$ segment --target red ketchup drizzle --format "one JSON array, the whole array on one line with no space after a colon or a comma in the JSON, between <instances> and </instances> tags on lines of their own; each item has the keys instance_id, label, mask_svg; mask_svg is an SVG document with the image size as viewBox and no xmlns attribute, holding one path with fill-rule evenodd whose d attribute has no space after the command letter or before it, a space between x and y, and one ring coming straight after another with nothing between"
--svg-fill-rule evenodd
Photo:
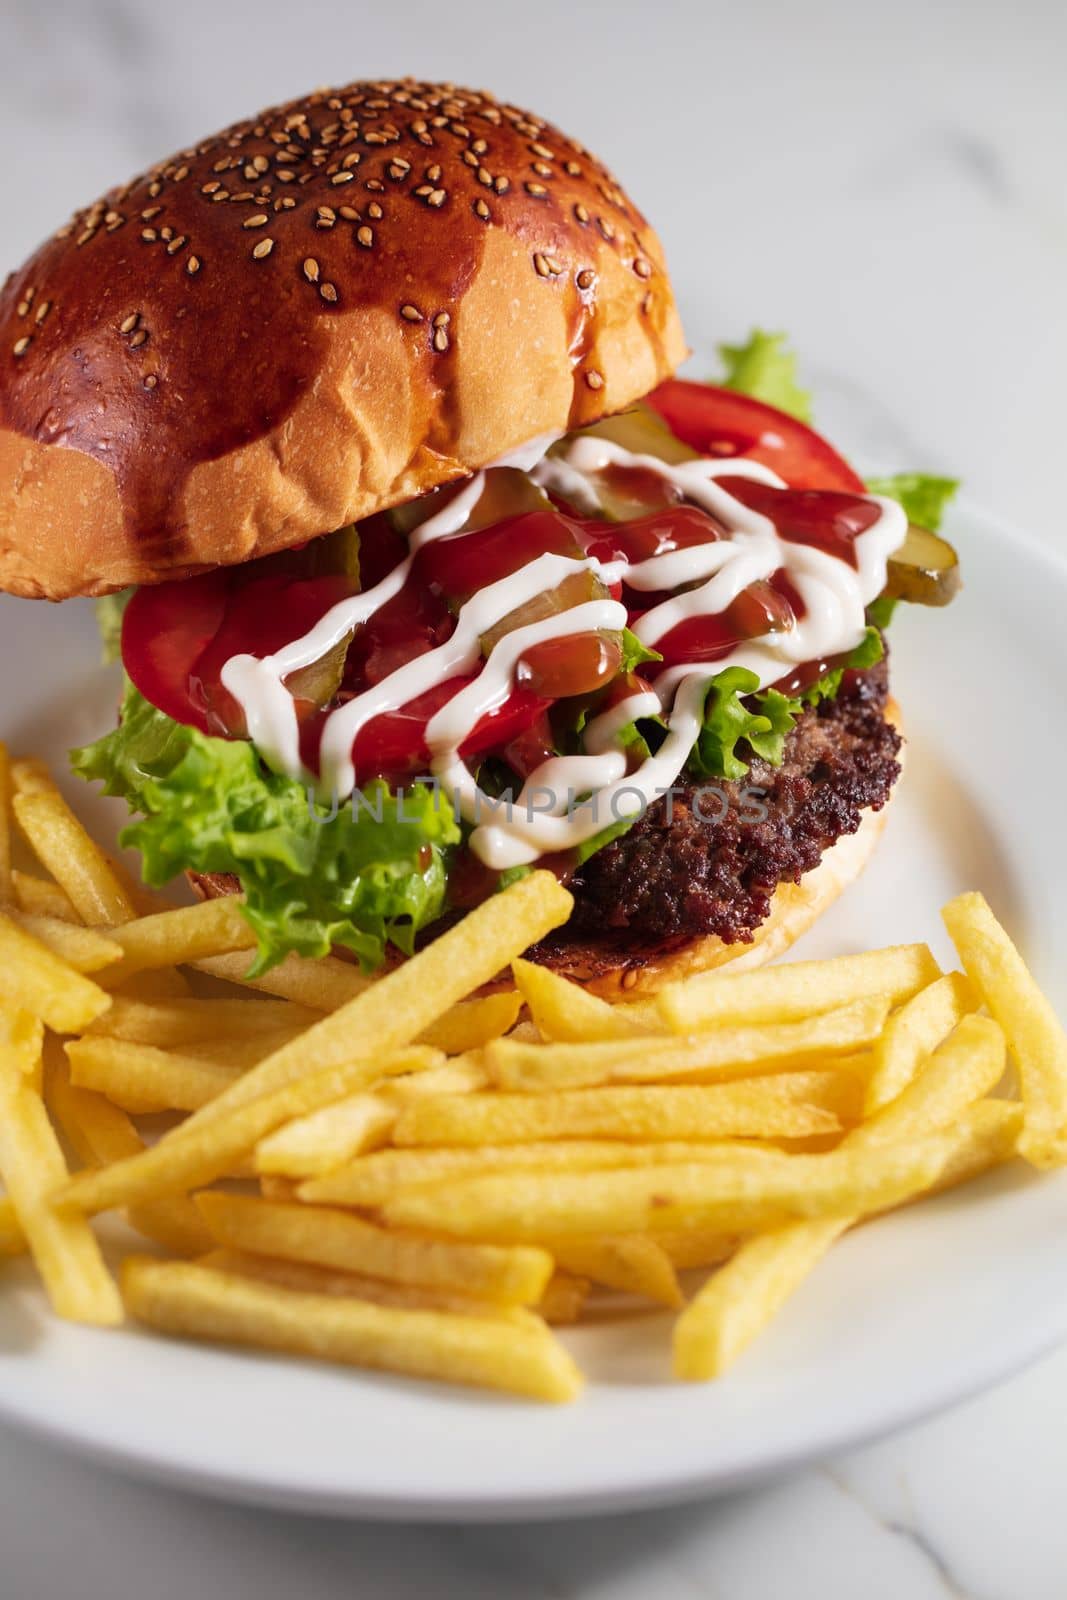
<instances>
[{"instance_id":1,"label":"red ketchup drizzle","mask_svg":"<svg viewBox=\"0 0 1067 1600\"><path fill-rule=\"evenodd\" d=\"M557 509L524 513L479 530L437 538L415 553L405 586L354 632L337 697L327 708L298 700L302 754L308 768L316 771L323 727L330 711L451 637L459 609L472 595L544 554L634 563L727 537L727 530L701 509L671 504L624 524L593 521ZM208 732L242 738L246 734L241 710L221 684L222 667L235 654L268 655L309 630L334 605L355 591L346 576L308 576L300 551L227 571L139 590L128 605L123 630L123 657L133 682L161 711ZM506 700L478 721L460 748L464 758L499 754L524 778L553 748L547 713L560 700L601 710L625 693L639 692L663 667L647 663L640 677L618 680L619 645L609 636L579 634L532 648ZM878 507L844 490L780 490L737 475L718 480L742 503L772 520L783 540L813 545L855 565L855 538L878 520ZM784 569L750 587L720 614L686 619L658 643L665 666L685 661L715 662L749 639L790 628L805 609ZM359 732L353 753L360 784L379 776L395 781L426 770L430 757L425 731L432 716L474 678L468 674L450 677L397 710L377 716ZM375 516L360 527L360 574L364 590L380 582L408 553L408 544L385 516ZM612 592L625 600L632 624L668 596L630 589L623 583ZM822 662L799 668L780 688L793 693L838 663Z\"/></svg>"}]
</instances>

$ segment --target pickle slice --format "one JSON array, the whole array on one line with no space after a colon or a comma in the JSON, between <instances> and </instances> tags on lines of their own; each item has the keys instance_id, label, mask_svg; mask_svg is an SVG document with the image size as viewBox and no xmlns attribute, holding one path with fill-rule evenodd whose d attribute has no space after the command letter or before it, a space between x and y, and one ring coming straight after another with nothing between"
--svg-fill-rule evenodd
<instances>
[{"instance_id":1,"label":"pickle slice","mask_svg":"<svg viewBox=\"0 0 1067 1600\"><path fill-rule=\"evenodd\" d=\"M579 434L607 439L632 453L650 455L671 464L698 459L698 454L674 435L664 420L650 408L639 402L625 411L603 419L581 430Z\"/></svg>"},{"instance_id":2,"label":"pickle slice","mask_svg":"<svg viewBox=\"0 0 1067 1600\"><path fill-rule=\"evenodd\" d=\"M610 523L630 521L682 503L684 497L679 489L652 468L622 463L611 463L589 480L589 488L596 504L597 515ZM696 459L696 453L675 437L663 420L649 408L640 403L624 412L604 419L559 442L550 453L564 454L573 438L586 436L608 440L635 455L650 456L670 464Z\"/></svg>"},{"instance_id":3,"label":"pickle slice","mask_svg":"<svg viewBox=\"0 0 1067 1600\"><path fill-rule=\"evenodd\" d=\"M519 628L554 616L590 601L607 599L611 596L604 584L590 571L581 571L572 574L554 589L536 596L511 611L480 636L482 653L487 658L498 642L509 633Z\"/></svg>"},{"instance_id":4,"label":"pickle slice","mask_svg":"<svg viewBox=\"0 0 1067 1600\"><path fill-rule=\"evenodd\" d=\"M354 634L350 632L317 661L290 673L285 680L286 687L294 699L307 702L320 709L329 705L339 690L344 672L347 655Z\"/></svg>"},{"instance_id":5,"label":"pickle slice","mask_svg":"<svg viewBox=\"0 0 1067 1600\"><path fill-rule=\"evenodd\" d=\"M529 512L552 510L551 501L526 473L514 468L499 467L486 470L485 487L463 525L462 532L472 532ZM469 480L461 480L391 510L388 514L396 530L407 537L423 522L447 505Z\"/></svg>"},{"instance_id":6,"label":"pickle slice","mask_svg":"<svg viewBox=\"0 0 1067 1600\"><path fill-rule=\"evenodd\" d=\"M944 606L951 602L962 586L957 552L944 538L924 528L911 524L905 542L888 560L886 595L891 598L929 606Z\"/></svg>"}]
</instances>

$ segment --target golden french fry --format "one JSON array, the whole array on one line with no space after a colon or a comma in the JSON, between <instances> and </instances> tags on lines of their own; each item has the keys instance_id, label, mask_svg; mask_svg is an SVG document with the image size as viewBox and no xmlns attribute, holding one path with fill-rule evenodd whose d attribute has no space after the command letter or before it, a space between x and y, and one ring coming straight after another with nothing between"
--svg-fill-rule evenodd
<instances>
[{"instance_id":1,"label":"golden french fry","mask_svg":"<svg viewBox=\"0 0 1067 1600\"><path fill-rule=\"evenodd\" d=\"M370 987L374 980L363 974L355 962L332 956L317 960L291 954L267 972L255 978L248 977L248 957L230 953L193 962L197 970L257 992L295 1002L319 1013L332 1012L347 1004Z\"/></svg>"},{"instance_id":2,"label":"golden french fry","mask_svg":"<svg viewBox=\"0 0 1067 1600\"><path fill-rule=\"evenodd\" d=\"M97 1091L119 1106L136 1114L164 1110L196 1110L216 1097L236 1079L235 1071L146 1045L104 1037L87 1037L72 1041L66 1046L73 1086Z\"/></svg>"},{"instance_id":3,"label":"golden french fry","mask_svg":"<svg viewBox=\"0 0 1067 1600\"><path fill-rule=\"evenodd\" d=\"M353 1158L386 1142L405 1102L437 1094L468 1093L485 1086L485 1072L476 1061L458 1058L446 1064L441 1057L442 1064L413 1075L394 1079L376 1091L366 1091L283 1126L258 1145L254 1161L259 1174L283 1174L295 1177L310 1177L327 1173Z\"/></svg>"},{"instance_id":4,"label":"golden french fry","mask_svg":"<svg viewBox=\"0 0 1067 1600\"><path fill-rule=\"evenodd\" d=\"M17 1220L14 1207L9 1197L0 1195L0 1256L11 1256L23 1253L26 1248L26 1241Z\"/></svg>"},{"instance_id":5,"label":"golden french fry","mask_svg":"<svg viewBox=\"0 0 1067 1600\"><path fill-rule=\"evenodd\" d=\"M590 1284L588 1280L557 1270L553 1275L540 1301L533 1310L551 1326L571 1325L578 1322L589 1294Z\"/></svg>"},{"instance_id":6,"label":"golden french fry","mask_svg":"<svg viewBox=\"0 0 1067 1600\"><path fill-rule=\"evenodd\" d=\"M58 793L58 789L47 763L43 759L34 757L25 757L12 762L9 769L9 777L12 790L14 794L37 793Z\"/></svg>"},{"instance_id":7,"label":"golden french fry","mask_svg":"<svg viewBox=\"0 0 1067 1600\"><path fill-rule=\"evenodd\" d=\"M398 1309L335 1296L304 1294L187 1264L132 1258L124 1264L122 1283L128 1309L138 1320L170 1334L230 1341L359 1366L379 1368L424 1377L500 1389L550 1401L570 1401L581 1391L581 1378L573 1361L545 1328L515 1325L510 1320L460 1316L438 1311Z\"/></svg>"},{"instance_id":8,"label":"golden french fry","mask_svg":"<svg viewBox=\"0 0 1067 1600\"><path fill-rule=\"evenodd\" d=\"M649 1029L642 1017L634 1017L628 1007L613 1005L544 967L520 958L512 963L512 971L520 992L542 1037L549 1040L576 1042L632 1039L663 1031L662 1023Z\"/></svg>"},{"instance_id":9,"label":"golden french fry","mask_svg":"<svg viewBox=\"0 0 1067 1600\"><path fill-rule=\"evenodd\" d=\"M858 1110L858 1094L854 1081L833 1072L796 1072L707 1086L621 1087L585 1089L535 1095L492 1092L451 1098L443 1097L414 1104L403 1110L392 1135L397 1146L513 1143L553 1138L615 1138L628 1140L797 1137L840 1130L843 1116Z\"/></svg>"},{"instance_id":10,"label":"golden french fry","mask_svg":"<svg viewBox=\"0 0 1067 1600\"><path fill-rule=\"evenodd\" d=\"M515 1023L522 1007L522 997L516 991L508 991L470 1000L460 1001L421 1033L417 1041L452 1055L459 1055L479 1048L508 1031Z\"/></svg>"},{"instance_id":11,"label":"golden french fry","mask_svg":"<svg viewBox=\"0 0 1067 1600\"><path fill-rule=\"evenodd\" d=\"M390 1232L343 1211L209 1191L196 1196L196 1204L215 1239L224 1247L402 1282L446 1288L482 1298L517 1304L535 1304L541 1297L553 1271L553 1259L543 1248L471 1244Z\"/></svg>"},{"instance_id":12,"label":"golden french fry","mask_svg":"<svg viewBox=\"0 0 1067 1600\"><path fill-rule=\"evenodd\" d=\"M42 1060L44 1044L44 1027L40 1019L29 1012L16 1009L0 1008L0 1047L6 1047L6 1059L16 1064L30 1084L40 1090L42 1079Z\"/></svg>"},{"instance_id":13,"label":"golden french fry","mask_svg":"<svg viewBox=\"0 0 1067 1600\"><path fill-rule=\"evenodd\" d=\"M885 998L871 997L834 1011L792 1022L720 1029L683 1038L611 1040L607 1042L531 1044L501 1038L486 1047L485 1060L492 1079L503 1089L527 1093L613 1083L649 1083L689 1080L712 1082L781 1071L784 1064L792 1067L819 1062L864 1047L879 1037L890 1006Z\"/></svg>"},{"instance_id":14,"label":"golden french fry","mask_svg":"<svg viewBox=\"0 0 1067 1600\"><path fill-rule=\"evenodd\" d=\"M13 1006L32 1013L58 1032L79 1032L110 1006L110 996L94 982L76 971L6 914L0 913L0 996Z\"/></svg>"},{"instance_id":15,"label":"golden french fry","mask_svg":"<svg viewBox=\"0 0 1067 1600\"><path fill-rule=\"evenodd\" d=\"M122 951L121 964L108 974L108 985L117 986L134 974L153 969L191 963L208 956L253 949L257 941L255 933L244 915L244 897L228 896L151 914L115 929L112 935Z\"/></svg>"},{"instance_id":16,"label":"golden french fry","mask_svg":"<svg viewBox=\"0 0 1067 1600\"><path fill-rule=\"evenodd\" d=\"M980 998L973 986L962 973L949 973L918 992L890 1017L882 1034L874 1045L874 1057L865 1097L865 1115L871 1116L887 1104L910 1083L921 1063L968 1013L978 1009Z\"/></svg>"},{"instance_id":17,"label":"golden french fry","mask_svg":"<svg viewBox=\"0 0 1067 1600\"><path fill-rule=\"evenodd\" d=\"M1013 942L996 919L982 894L963 894L943 908L942 915L965 970L1005 1034L1019 1074L1024 1114L1023 1130L1019 1142L1019 1152L1034 1165L1048 1168L1067 1161L1067 1036L1053 1008L1036 983Z\"/></svg>"},{"instance_id":18,"label":"golden french fry","mask_svg":"<svg viewBox=\"0 0 1067 1600\"><path fill-rule=\"evenodd\" d=\"M959 1119L959 1141L953 1149L945 1166L927 1192L934 1195L962 1184L1007 1161L1018 1153L1018 1141L1023 1125L1023 1109L1019 1103L1000 1099L987 1099L976 1102ZM916 1195L913 1200L920 1200L924 1196Z\"/></svg>"},{"instance_id":19,"label":"golden french fry","mask_svg":"<svg viewBox=\"0 0 1067 1600\"><path fill-rule=\"evenodd\" d=\"M231 1077L239 1076L297 1037L302 1029L285 1028L275 1033L252 1034L246 1039L217 1042L195 1041L183 1045L179 1051L182 1055L229 1071Z\"/></svg>"},{"instance_id":20,"label":"golden french fry","mask_svg":"<svg viewBox=\"0 0 1067 1600\"><path fill-rule=\"evenodd\" d=\"M795 1155L749 1147L727 1150L703 1163L577 1173L495 1174L403 1191L380 1208L387 1225L470 1239L505 1239L517 1242L605 1232L625 1233L699 1228L730 1233L769 1228L797 1216L850 1215L896 1204L932 1184L951 1154L952 1137L940 1133L907 1145L876 1145L867 1150L839 1150L819 1155Z\"/></svg>"},{"instance_id":21,"label":"golden french fry","mask_svg":"<svg viewBox=\"0 0 1067 1600\"><path fill-rule=\"evenodd\" d=\"M191 989L182 972L175 968L163 968L155 970L147 970L136 973L122 983L123 996L146 1003L168 1002L177 999L188 998L191 994Z\"/></svg>"},{"instance_id":22,"label":"golden french fry","mask_svg":"<svg viewBox=\"0 0 1067 1600\"><path fill-rule=\"evenodd\" d=\"M24 789L15 795L13 806L18 823L38 858L66 894L84 924L111 927L130 921L136 914L134 905L104 854L90 837L55 788L49 784L38 789Z\"/></svg>"},{"instance_id":23,"label":"golden french fry","mask_svg":"<svg viewBox=\"0 0 1067 1600\"><path fill-rule=\"evenodd\" d=\"M122 1306L115 1286L106 1269L95 1238L84 1217L55 1210L49 1196L68 1176L63 1155L39 1094L27 1084L21 1066L7 1046L0 1044L0 1171L19 1226L26 1239L56 1313L67 1319L105 1325L122 1321Z\"/></svg>"},{"instance_id":24,"label":"golden french fry","mask_svg":"<svg viewBox=\"0 0 1067 1600\"><path fill-rule=\"evenodd\" d=\"M553 1241L548 1246L558 1265L567 1271L606 1287L676 1309L685 1303L671 1259L655 1238L645 1233Z\"/></svg>"},{"instance_id":25,"label":"golden french fry","mask_svg":"<svg viewBox=\"0 0 1067 1600\"><path fill-rule=\"evenodd\" d=\"M577 1172L668 1164L685 1164L720 1159L723 1153L738 1148L737 1143L681 1141L635 1142L616 1139L576 1140L469 1146L388 1148L367 1154L326 1175L300 1184L296 1194L305 1201L363 1208L376 1208L401 1191L470 1176L515 1172Z\"/></svg>"},{"instance_id":26,"label":"golden french fry","mask_svg":"<svg viewBox=\"0 0 1067 1600\"><path fill-rule=\"evenodd\" d=\"M684 1228L680 1229L657 1231L650 1235L660 1247L677 1270L688 1270L718 1265L727 1260L736 1250L740 1241L736 1235L708 1230Z\"/></svg>"},{"instance_id":27,"label":"golden french fry","mask_svg":"<svg viewBox=\"0 0 1067 1600\"><path fill-rule=\"evenodd\" d=\"M701 1290L675 1328L674 1365L676 1376L697 1381L720 1375L777 1312L841 1234L864 1214L859 1210L854 1214L790 1224L743 1242L724 1268ZM975 1101L995 1087L1004 1072L1006 1052L1003 1032L993 1020L965 1014L955 1029L921 1065L912 1080L873 1119L850 1132L841 1148L842 1153L920 1138L963 1117ZM978 1137L970 1158L981 1160L989 1145ZM955 1144L938 1179L960 1158ZM966 1150L967 1132L959 1143Z\"/></svg>"},{"instance_id":28,"label":"golden french fry","mask_svg":"<svg viewBox=\"0 0 1067 1600\"><path fill-rule=\"evenodd\" d=\"M418 1036L463 997L489 980L521 950L567 919L573 900L550 873L538 870L482 904L403 965L391 971L243 1077L210 1111L210 1115L245 1103L288 1084L308 1073L310 1063L321 1069L392 1052Z\"/></svg>"},{"instance_id":29,"label":"golden french fry","mask_svg":"<svg viewBox=\"0 0 1067 1600\"><path fill-rule=\"evenodd\" d=\"M6 745L0 740L0 907L9 906L14 898L12 874L11 828L12 814L11 805L13 789L10 758Z\"/></svg>"},{"instance_id":30,"label":"golden french fry","mask_svg":"<svg viewBox=\"0 0 1067 1600\"><path fill-rule=\"evenodd\" d=\"M15 905L26 914L44 916L74 924L80 924L80 918L66 893L56 883L31 875L13 867L11 874Z\"/></svg>"},{"instance_id":31,"label":"golden french fry","mask_svg":"<svg viewBox=\"0 0 1067 1600\"><path fill-rule=\"evenodd\" d=\"M107 1012L91 1026L90 1032L169 1049L200 1043L214 1043L223 1049L227 1043L298 1031L318 1020L318 1012L289 1002L266 999L210 999L192 998L147 1002L117 994Z\"/></svg>"},{"instance_id":32,"label":"golden french fry","mask_svg":"<svg viewBox=\"0 0 1067 1600\"><path fill-rule=\"evenodd\" d=\"M88 975L101 971L120 962L123 952L113 940L94 930L46 915L11 911L12 920L38 940L76 971Z\"/></svg>"},{"instance_id":33,"label":"golden french fry","mask_svg":"<svg viewBox=\"0 0 1067 1600\"><path fill-rule=\"evenodd\" d=\"M261 1139L280 1125L393 1075L421 1069L427 1053L423 1047L414 1046L377 1059L362 1059L299 1079L254 1100L216 1111L230 1090L161 1139L154 1147L100 1172L79 1174L57 1197L61 1204L92 1212L123 1206L137 1206L166 1194L186 1192L233 1173Z\"/></svg>"},{"instance_id":34,"label":"golden french fry","mask_svg":"<svg viewBox=\"0 0 1067 1600\"><path fill-rule=\"evenodd\" d=\"M938 965L925 944L894 947L821 961L805 962L735 974L715 971L663 989L657 1000L662 1017L674 1031L685 1033L711 1027L787 1022L835 1009L872 996L884 996L892 1005L901 1003L940 975Z\"/></svg>"},{"instance_id":35,"label":"golden french fry","mask_svg":"<svg viewBox=\"0 0 1067 1600\"><path fill-rule=\"evenodd\" d=\"M491 1318L508 1321L517 1326L537 1326L537 1318L543 1315L544 1295L533 1311L519 1305L482 1299L458 1291L386 1280L362 1274L323 1267L308 1262L288 1260L221 1248L212 1248L198 1259L197 1265L302 1292L353 1298L398 1308L448 1311L460 1315ZM546 1297L553 1288L554 1278L546 1290Z\"/></svg>"}]
</instances>

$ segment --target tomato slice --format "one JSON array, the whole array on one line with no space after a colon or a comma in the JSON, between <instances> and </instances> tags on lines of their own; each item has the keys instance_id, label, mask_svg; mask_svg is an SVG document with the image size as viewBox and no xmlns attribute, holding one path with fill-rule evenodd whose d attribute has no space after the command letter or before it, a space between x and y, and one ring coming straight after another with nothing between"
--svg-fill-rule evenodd
<instances>
[{"instance_id":1,"label":"tomato slice","mask_svg":"<svg viewBox=\"0 0 1067 1600\"><path fill-rule=\"evenodd\" d=\"M127 672L140 693L161 711L178 721L209 732L206 704L193 677L198 662L223 624L231 581L229 572L215 571L200 576L136 590L125 610L122 631L122 657Z\"/></svg>"},{"instance_id":2,"label":"tomato slice","mask_svg":"<svg viewBox=\"0 0 1067 1600\"><path fill-rule=\"evenodd\" d=\"M430 756L425 734L430 718L456 694L475 680L472 676L460 676L446 680L396 711L385 713L369 721L357 736L352 753L361 784L376 776L394 777L426 771ZM499 705L480 719L460 746L460 754L466 759L503 746L519 737L541 718L552 702L519 686Z\"/></svg>"},{"instance_id":3,"label":"tomato slice","mask_svg":"<svg viewBox=\"0 0 1067 1600\"><path fill-rule=\"evenodd\" d=\"M750 397L714 386L680 379L670 379L650 394L646 402L662 417L678 438L702 455L717 457L744 456L774 469L792 488L863 493L864 483L846 462L816 431L787 414Z\"/></svg>"}]
</instances>

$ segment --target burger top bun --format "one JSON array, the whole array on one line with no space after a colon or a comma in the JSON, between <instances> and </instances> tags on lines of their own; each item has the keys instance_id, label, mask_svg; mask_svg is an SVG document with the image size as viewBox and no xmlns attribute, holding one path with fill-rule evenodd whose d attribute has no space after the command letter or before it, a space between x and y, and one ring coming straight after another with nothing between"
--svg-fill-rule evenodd
<instances>
[{"instance_id":1,"label":"burger top bun","mask_svg":"<svg viewBox=\"0 0 1067 1600\"><path fill-rule=\"evenodd\" d=\"M543 120L473 90L407 81L350 83L264 112L173 156L80 212L8 279L0 296L0 589L55 600L169 579L284 549L467 474L540 434L563 431L624 407L655 387L686 353L658 237L598 160Z\"/></svg>"}]
</instances>

